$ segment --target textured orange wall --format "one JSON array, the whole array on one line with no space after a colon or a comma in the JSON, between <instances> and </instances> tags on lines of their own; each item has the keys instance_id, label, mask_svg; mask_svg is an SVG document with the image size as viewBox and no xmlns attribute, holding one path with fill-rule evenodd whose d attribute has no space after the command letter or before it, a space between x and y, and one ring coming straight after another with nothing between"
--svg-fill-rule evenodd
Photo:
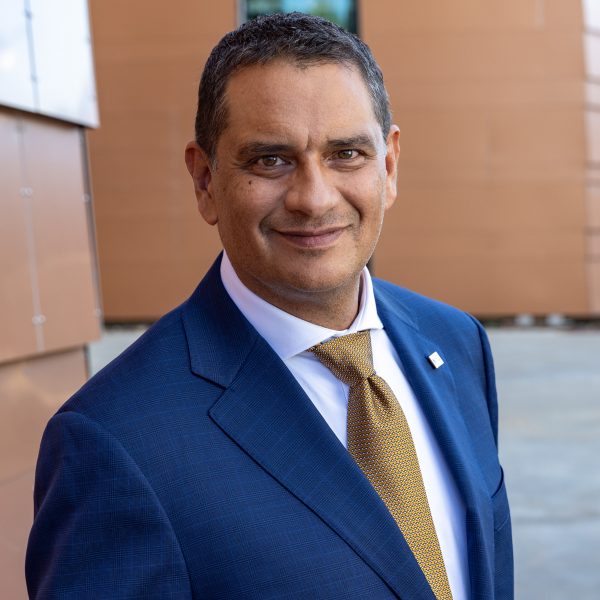
<instances>
[{"instance_id":1,"label":"textured orange wall","mask_svg":"<svg viewBox=\"0 0 600 600\"><path fill-rule=\"evenodd\" d=\"M482 315L533 313L587 314L590 310L590 263L586 259L585 172L587 156L584 117L582 18L580 3L551 0L456 0L450 4L430 0L372 0L360 2L360 32L373 49L384 71L402 136L399 201L389 214L374 262L376 274ZM185 298L221 247L215 231L200 222L182 158L183 146L192 135L196 85L206 55L223 33L236 25L236 2L229 0L223 5L178 0L174 3L91 1L91 7L102 127L89 137L105 315L108 320L151 320Z\"/></svg>"},{"instance_id":2,"label":"textured orange wall","mask_svg":"<svg viewBox=\"0 0 600 600\"><path fill-rule=\"evenodd\" d=\"M35 465L42 433L48 420L72 393L85 382L87 377L84 350L78 349L42 355L22 361L0 364L0 530L2 534L0 546L0 578L2 582L2 598L14 600L27 598L24 574L25 551L33 516L33 493Z\"/></svg>"},{"instance_id":3,"label":"textured orange wall","mask_svg":"<svg viewBox=\"0 0 600 600\"><path fill-rule=\"evenodd\" d=\"M395 119L402 129L398 204L390 211L374 263L378 275L481 315L524 313L545 314L550 313L585 314L589 308L585 263L585 219L584 206L586 153L584 122L582 22L581 3L550 0L457 0L447 3L430 0L371 0L360 4L360 31L381 64L392 99Z\"/></svg>"},{"instance_id":4,"label":"textured orange wall","mask_svg":"<svg viewBox=\"0 0 600 600\"><path fill-rule=\"evenodd\" d=\"M235 0L218 3L178 0L167 2L133 0L125 3L114 0L90 0L101 122L100 130L90 133L89 142L104 309L106 320L143 320L157 317L187 297L216 256L221 245L215 231L204 224L196 211L192 185L183 161L184 145L192 138L197 86L201 70L210 50L225 32L235 27L237 17Z\"/></svg>"}]
</instances>

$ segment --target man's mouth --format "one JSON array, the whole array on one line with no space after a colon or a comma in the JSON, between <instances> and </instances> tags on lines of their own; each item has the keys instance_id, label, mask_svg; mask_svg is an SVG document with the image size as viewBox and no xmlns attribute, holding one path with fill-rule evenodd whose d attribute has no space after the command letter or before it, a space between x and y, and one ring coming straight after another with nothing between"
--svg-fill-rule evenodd
<instances>
[{"instance_id":1,"label":"man's mouth","mask_svg":"<svg viewBox=\"0 0 600 600\"><path fill-rule=\"evenodd\" d=\"M325 248L335 243L347 227L328 227L314 230L302 229L290 229L276 230L276 233L283 238L289 243L297 247L304 248Z\"/></svg>"}]
</instances>

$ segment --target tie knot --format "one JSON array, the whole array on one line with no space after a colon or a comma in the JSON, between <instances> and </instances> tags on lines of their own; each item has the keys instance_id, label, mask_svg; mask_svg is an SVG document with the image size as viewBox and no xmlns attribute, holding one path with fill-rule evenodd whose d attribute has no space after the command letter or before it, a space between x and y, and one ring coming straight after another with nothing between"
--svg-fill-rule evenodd
<instances>
[{"instance_id":1,"label":"tie knot","mask_svg":"<svg viewBox=\"0 0 600 600\"><path fill-rule=\"evenodd\" d=\"M339 379L351 387L375 374L373 364L371 343L369 331L361 331L356 333L345 335L311 347L309 351L314 353L321 362Z\"/></svg>"}]
</instances>

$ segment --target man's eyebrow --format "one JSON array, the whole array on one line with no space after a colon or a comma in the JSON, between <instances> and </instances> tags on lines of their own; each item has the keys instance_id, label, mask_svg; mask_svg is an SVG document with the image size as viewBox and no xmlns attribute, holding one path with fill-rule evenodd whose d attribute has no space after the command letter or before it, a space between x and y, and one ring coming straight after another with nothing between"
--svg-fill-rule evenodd
<instances>
[{"instance_id":1,"label":"man's eyebrow","mask_svg":"<svg viewBox=\"0 0 600 600\"><path fill-rule=\"evenodd\" d=\"M236 154L237 159L243 161L259 156L277 155L281 153L287 153L291 151L292 146L288 144L263 142L254 141L242 145L238 150Z\"/></svg>"},{"instance_id":2,"label":"man's eyebrow","mask_svg":"<svg viewBox=\"0 0 600 600\"><path fill-rule=\"evenodd\" d=\"M288 154L294 150L294 146L290 144L271 142L251 141L240 146L236 154L236 159L242 162L261 156L266 156L284 154ZM376 152L376 144L372 137L366 134L358 134L342 138L328 139L326 143L327 148L331 150L338 150L352 148L363 148Z\"/></svg>"},{"instance_id":3,"label":"man's eyebrow","mask_svg":"<svg viewBox=\"0 0 600 600\"><path fill-rule=\"evenodd\" d=\"M327 145L334 150L341 149L356 148L354 147L363 148L368 148L375 151L376 147L375 143L371 136L364 134L358 134L358 135L342 138L332 139L328 140Z\"/></svg>"}]
</instances>

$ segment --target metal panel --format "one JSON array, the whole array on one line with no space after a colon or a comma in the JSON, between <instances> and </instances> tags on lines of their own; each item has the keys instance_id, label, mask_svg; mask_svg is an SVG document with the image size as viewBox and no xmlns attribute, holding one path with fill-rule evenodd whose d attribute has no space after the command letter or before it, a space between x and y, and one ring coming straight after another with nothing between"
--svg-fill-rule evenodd
<instances>
[{"instance_id":1,"label":"metal panel","mask_svg":"<svg viewBox=\"0 0 600 600\"><path fill-rule=\"evenodd\" d=\"M2 598L13 599L28 597L22 572L28 535L31 525L33 510L32 493L36 458L42 433L49 418L68 397L84 382L86 377L84 349L78 349L8 364L0 365L0 529L2 536L0 547L0 557L2 585Z\"/></svg>"},{"instance_id":2,"label":"metal panel","mask_svg":"<svg viewBox=\"0 0 600 600\"><path fill-rule=\"evenodd\" d=\"M96 338L99 333L99 310L93 278L93 265L89 235L84 184L82 147L79 127L63 124L56 124L32 118L24 124L24 154L32 195L32 220L36 246L36 264L40 294L45 350L76 346Z\"/></svg>"},{"instance_id":3,"label":"metal panel","mask_svg":"<svg viewBox=\"0 0 600 600\"><path fill-rule=\"evenodd\" d=\"M94 127L98 125L98 116L87 0L29 0L32 14L32 28L40 112L66 120Z\"/></svg>"},{"instance_id":4,"label":"metal panel","mask_svg":"<svg viewBox=\"0 0 600 600\"><path fill-rule=\"evenodd\" d=\"M588 33L584 35L585 60L588 77L593 79L597 82L600 78L600 35Z\"/></svg>"},{"instance_id":5,"label":"metal panel","mask_svg":"<svg viewBox=\"0 0 600 600\"><path fill-rule=\"evenodd\" d=\"M0 183L0 362L36 352L39 347L32 319L34 312L31 275L32 245L33 240L27 216L29 199L27 186L23 183L21 169L20 123L16 113L9 111L0 111L0 163L2 170Z\"/></svg>"},{"instance_id":6,"label":"metal panel","mask_svg":"<svg viewBox=\"0 0 600 600\"><path fill-rule=\"evenodd\" d=\"M600 165L600 111L592 110L588 110L586 113L588 152L588 161L596 166L596 167Z\"/></svg>"},{"instance_id":7,"label":"metal panel","mask_svg":"<svg viewBox=\"0 0 600 600\"><path fill-rule=\"evenodd\" d=\"M39 441L46 423L52 415L85 381L87 376L85 354L83 347L63 352L59 352L0 365L0 482L5 481L28 469L34 467L39 446Z\"/></svg>"},{"instance_id":8,"label":"metal panel","mask_svg":"<svg viewBox=\"0 0 600 600\"><path fill-rule=\"evenodd\" d=\"M32 76L30 68L30 58L28 34L28 21L26 13L24 0L0 0L0 104L11 106L27 110L35 110Z\"/></svg>"},{"instance_id":9,"label":"metal panel","mask_svg":"<svg viewBox=\"0 0 600 600\"><path fill-rule=\"evenodd\" d=\"M594 315L600 315L600 260L589 260L587 264L587 270L590 288L590 312Z\"/></svg>"},{"instance_id":10,"label":"metal panel","mask_svg":"<svg viewBox=\"0 0 600 600\"><path fill-rule=\"evenodd\" d=\"M600 3L598 3L598 0L583 0L584 25L590 29L600 30Z\"/></svg>"}]
</instances>

